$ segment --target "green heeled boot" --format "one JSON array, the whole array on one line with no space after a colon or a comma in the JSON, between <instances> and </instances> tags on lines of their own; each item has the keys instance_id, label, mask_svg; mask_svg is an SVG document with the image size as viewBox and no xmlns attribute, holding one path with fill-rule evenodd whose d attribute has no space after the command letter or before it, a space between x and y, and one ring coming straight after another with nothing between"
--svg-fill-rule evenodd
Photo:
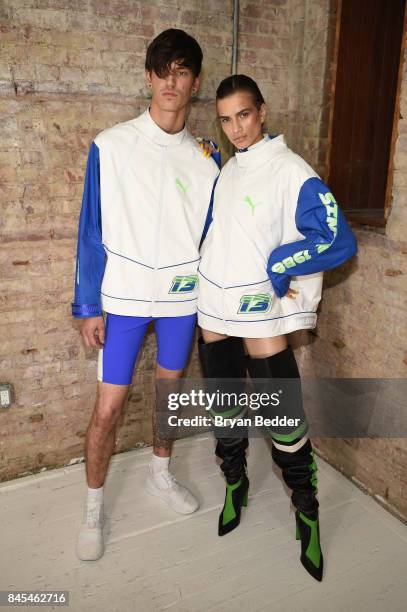
<instances>
[{"instance_id":1,"label":"green heeled boot","mask_svg":"<svg viewBox=\"0 0 407 612\"><path fill-rule=\"evenodd\" d=\"M300 560L305 569L318 581L322 581L323 571L323 557L320 545L319 522L318 511L310 512L303 512L296 510L296 539L301 541L301 555Z\"/></svg>"},{"instance_id":2,"label":"green heeled boot","mask_svg":"<svg viewBox=\"0 0 407 612\"><path fill-rule=\"evenodd\" d=\"M317 467L312 445L309 439L304 440L308 427L303 409L300 376L294 353L290 346L281 352L266 358L249 358L248 367L252 379L292 379L299 382L289 386L290 396L290 409L301 417L302 429L284 438L269 432L273 441L272 456L276 464L282 471L283 479L292 492L292 502L296 510L296 538L301 541L301 554L300 561L309 574L318 581L322 581L323 569L323 559L320 543L318 511L319 503L316 497L317 491ZM293 452L293 446L300 446Z\"/></svg>"},{"instance_id":3,"label":"green heeled boot","mask_svg":"<svg viewBox=\"0 0 407 612\"><path fill-rule=\"evenodd\" d=\"M215 427L214 431L217 442L215 454L222 461L221 468L226 480L226 491L224 505L218 521L218 535L222 536L234 530L240 524L241 510L242 506L247 506L249 483L246 470L246 451L248 447L247 428L240 427L238 431L229 432L227 427ZM213 392L218 391L238 393L245 389L246 369L246 362L242 338L228 337L222 340L205 344L201 338L198 342L199 354L203 372L206 380L205 385L208 390ZM211 410L217 416L223 416L230 408L220 403ZM229 433L229 437L224 437L225 433ZM237 407L237 411L242 410Z\"/></svg>"},{"instance_id":4,"label":"green heeled boot","mask_svg":"<svg viewBox=\"0 0 407 612\"><path fill-rule=\"evenodd\" d=\"M243 470L241 477L238 481L232 484L227 483L226 486L225 502L221 513L219 517L218 530L218 535L221 536L225 535L233 530L239 525L241 516L241 510L242 506L247 507L248 499L249 481L245 470Z\"/></svg>"}]
</instances>

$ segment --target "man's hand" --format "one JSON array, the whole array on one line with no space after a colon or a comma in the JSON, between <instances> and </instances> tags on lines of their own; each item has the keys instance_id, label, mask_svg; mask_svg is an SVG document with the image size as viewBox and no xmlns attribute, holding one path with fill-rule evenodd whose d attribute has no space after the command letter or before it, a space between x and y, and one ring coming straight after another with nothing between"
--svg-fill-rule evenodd
<instances>
[{"instance_id":1,"label":"man's hand","mask_svg":"<svg viewBox=\"0 0 407 612\"><path fill-rule=\"evenodd\" d=\"M216 150L211 143L211 142L205 139L198 137L196 139L205 156L205 157L210 158L213 152L217 151Z\"/></svg>"},{"instance_id":2,"label":"man's hand","mask_svg":"<svg viewBox=\"0 0 407 612\"><path fill-rule=\"evenodd\" d=\"M103 348L105 337L105 326L103 316L99 316L95 317L86 318L82 324L81 333L83 339L86 346L90 348Z\"/></svg>"}]
</instances>

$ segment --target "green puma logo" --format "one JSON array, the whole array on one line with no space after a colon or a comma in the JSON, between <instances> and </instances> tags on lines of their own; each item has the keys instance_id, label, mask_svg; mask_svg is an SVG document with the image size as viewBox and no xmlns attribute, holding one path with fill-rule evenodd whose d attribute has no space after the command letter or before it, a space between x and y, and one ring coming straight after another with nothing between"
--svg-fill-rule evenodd
<instances>
[{"instance_id":1,"label":"green puma logo","mask_svg":"<svg viewBox=\"0 0 407 612\"><path fill-rule=\"evenodd\" d=\"M185 196L188 188L188 186L184 186L180 179L177 177L175 181L176 184L181 190L184 194Z\"/></svg>"},{"instance_id":2,"label":"green puma logo","mask_svg":"<svg viewBox=\"0 0 407 612\"><path fill-rule=\"evenodd\" d=\"M259 203L255 204L249 196L246 196L244 200L244 202L248 204L251 210L253 216L257 206L258 206L262 203Z\"/></svg>"}]
</instances>

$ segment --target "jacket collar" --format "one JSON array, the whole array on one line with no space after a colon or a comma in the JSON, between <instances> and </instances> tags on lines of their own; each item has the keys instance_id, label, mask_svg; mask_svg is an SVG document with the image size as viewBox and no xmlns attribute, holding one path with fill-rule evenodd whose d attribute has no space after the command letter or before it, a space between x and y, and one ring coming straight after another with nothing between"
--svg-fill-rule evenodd
<instances>
[{"instance_id":1,"label":"jacket collar","mask_svg":"<svg viewBox=\"0 0 407 612\"><path fill-rule=\"evenodd\" d=\"M263 163L271 159L288 147L287 146L283 135L272 136L265 134L262 140L246 149L236 151L235 156L237 164L239 168L244 168L261 165Z\"/></svg>"},{"instance_id":2,"label":"jacket collar","mask_svg":"<svg viewBox=\"0 0 407 612\"><path fill-rule=\"evenodd\" d=\"M188 133L186 126L179 132L175 134L170 134L161 129L154 121L151 117L149 110L149 108L136 119L137 126L144 136L159 145L166 146L179 145L184 139Z\"/></svg>"}]
</instances>

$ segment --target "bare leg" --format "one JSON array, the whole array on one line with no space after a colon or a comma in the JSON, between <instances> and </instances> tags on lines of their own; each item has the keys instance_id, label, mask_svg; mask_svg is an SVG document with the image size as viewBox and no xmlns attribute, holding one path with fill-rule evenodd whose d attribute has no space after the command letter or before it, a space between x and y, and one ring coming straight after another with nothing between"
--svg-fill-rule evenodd
<instances>
[{"instance_id":1,"label":"bare leg","mask_svg":"<svg viewBox=\"0 0 407 612\"><path fill-rule=\"evenodd\" d=\"M203 339L205 343L209 343L218 341L226 339L228 336L214 332L203 329L202 328L202 333Z\"/></svg>"},{"instance_id":2,"label":"bare leg","mask_svg":"<svg viewBox=\"0 0 407 612\"><path fill-rule=\"evenodd\" d=\"M82 560L87 561L98 560L104 553L103 529L103 488L110 460L114 449L116 425L121 413L123 404L128 390L128 385L115 385L98 381L96 402L87 431L85 449L88 492L85 516L79 534L77 544L77 556Z\"/></svg>"},{"instance_id":3,"label":"bare leg","mask_svg":"<svg viewBox=\"0 0 407 612\"><path fill-rule=\"evenodd\" d=\"M266 338L245 338L244 341L247 351L252 358L265 358L276 354L286 349L287 347L287 339L285 335Z\"/></svg>"},{"instance_id":4,"label":"bare leg","mask_svg":"<svg viewBox=\"0 0 407 612\"><path fill-rule=\"evenodd\" d=\"M128 391L129 385L116 385L102 382L98 382L96 403L93 412L87 431L85 449L87 478L88 486L92 488L99 488L104 484L110 460L114 449L115 441L116 425L121 413L124 401Z\"/></svg>"},{"instance_id":5,"label":"bare leg","mask_svg":"<svg viewBox=\"0 0 407 612\"><path fill-rule=\"evenodd\" d=\"M267 338L245 338L244 340L245 348L251 357L257 357L261 358L273 355L287 348L287 340L285 335ZM210 343L226 339L228 336L211 331L202 329L202 335L205 343Z\"/></svg>"},{"instance_id":6,"label":"bare leg","mask_svg":"<svg viewBox=\"0 0 407 612\"><path fill-rule=\"evenodd\" d=\"M175 511L182 514L189 514L197 510L199 506L198 502L188 490L177 482L174 476L169 470L169 465L172 449L172 440L159 437L157 430L157 408L153 412L153 455L149 467L149 475L146 482L146 491L150 494L159 497L169 505ZM183 370L169 370L161 366L157 362L156 371L156 380L177 380L181 378ZM158 396L156 406L161 401Z\"/></svg>"},{"instance_id":7,"label":"bare leg","mask_svg":"<svg viewBox=\"0 0 407 612\"><path fill-rule=\"evenodd\" d=\"M170 457L172 449L172 440L164 439L159 437L156 432L156 414L154 409L153 414L153 455L160 457ZM157 363L156 366L156 380L162 379L167 380L176 380L182 377L183 370L171 370L164 368Z\"/></svg>"}]
</instances>

